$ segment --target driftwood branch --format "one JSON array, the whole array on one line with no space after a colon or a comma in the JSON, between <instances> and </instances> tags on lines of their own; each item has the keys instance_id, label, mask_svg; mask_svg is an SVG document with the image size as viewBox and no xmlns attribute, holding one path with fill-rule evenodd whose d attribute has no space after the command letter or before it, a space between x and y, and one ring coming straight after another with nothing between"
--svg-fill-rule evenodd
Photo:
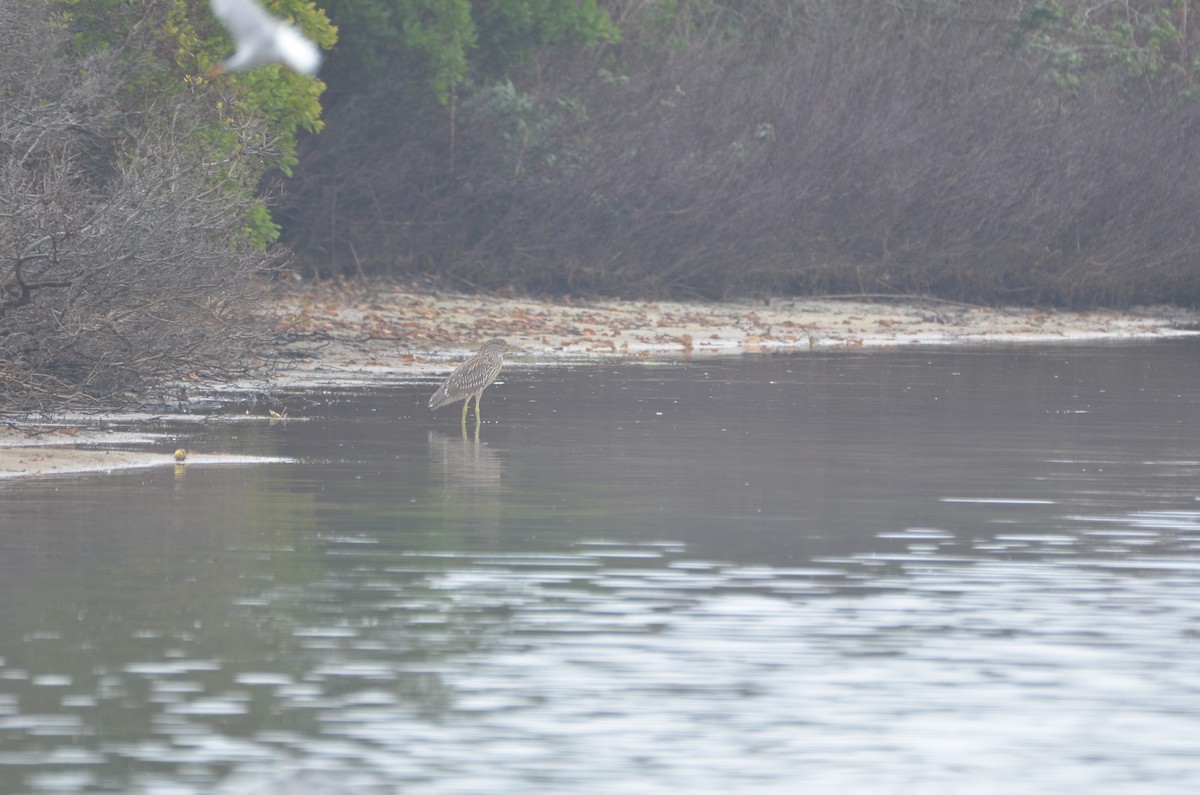
<instances>
[{"instance_id":1,"label":"driftwood branch","mask_svg":"<svg viewBox=\"0 0 1200 795\"><path fill-rule=\"evenodd\" d=\"M49 255L32 255L18 258L14 262L12 272L13 282L5 287L6 291L12 300L0 304L0 318L11 309L29 304L32 300L33 291L50 288L63 288L72 286L72 282L63 280L57 281L52 280L33 282L25 282L23 268L26 262L38 259L49 259Z\"/></svg>"}]
</instances>

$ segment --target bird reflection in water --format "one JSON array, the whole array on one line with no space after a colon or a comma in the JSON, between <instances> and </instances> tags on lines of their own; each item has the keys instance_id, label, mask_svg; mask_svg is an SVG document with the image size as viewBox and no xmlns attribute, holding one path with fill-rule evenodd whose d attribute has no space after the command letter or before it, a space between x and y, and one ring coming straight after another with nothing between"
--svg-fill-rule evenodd
<instances>
[{"instance_id":1,"label":"bird reflection in water","mask_svg":"<svg viewBox=\"0 0 1200 795\"><path fill-rule=\"evenodd\" d=\"M502 461L498 453L480 442L480 425L475 425L472 434L463 425L461 438L457 439L431 430L427 436L431 466L440 471L445 482L468 484L478 489L497 490L501 483Z\"/></svg>"},{"instance_id":2,"label":"bird reflection in water","mask_svg":"<svg viewBox=\"0 0 1200 795\"><path fill-rule=\"evenodd\" d=\"M501 532L505 501L502 479L504 461L498 452L480 443L478 426L473 436L458 438L432 431L428 432L428 446L433 498L440 507L436 509L452 525L469 531L491 535Z\"/></svg>"}]
</instances>

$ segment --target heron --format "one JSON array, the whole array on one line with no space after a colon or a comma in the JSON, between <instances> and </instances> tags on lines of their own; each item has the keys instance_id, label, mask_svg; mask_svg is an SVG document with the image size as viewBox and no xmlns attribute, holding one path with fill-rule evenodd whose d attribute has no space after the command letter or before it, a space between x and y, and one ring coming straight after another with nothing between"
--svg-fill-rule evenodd
<instances>
[{"instance_id":1,"label":"heron","mask_svg":"<svg viewBox=\"0 0 1200 795\"><path fill-rule=\"evenodd\" d=\"M480 423L479 403L483 390L495 381L503 366L503 354L513 349L505 340L496 338L485 342L477 353L458 366L431 397L429 403L430 409L434 410L460 400L464 401L462 411L462 422L465 426L468 406L474 396L476 424Z\"/></svg>"},{"instance_id":2,"label":"heron","mask_svg":"<svg viewBox=\"0 0 1200 795\"><path fill-rule=\"evenodd\" d=\"M290 24L269 14L257 0L210 0L214 15L226 26L236 45L235 53L221 64L219 71L236 71L274 63L282 63L303 74L315 74L321 63L321 55L316 45Z\"/></svg>"}]
</instances>

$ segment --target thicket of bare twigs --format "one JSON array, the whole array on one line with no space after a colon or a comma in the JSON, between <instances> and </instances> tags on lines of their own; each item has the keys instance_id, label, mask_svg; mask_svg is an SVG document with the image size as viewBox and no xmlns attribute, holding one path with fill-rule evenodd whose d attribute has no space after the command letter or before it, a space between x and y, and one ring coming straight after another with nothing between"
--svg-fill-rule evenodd
<instances>
[{"instance_id":1,"label":"thicket of bare twigs","mask_svg":"<svg viewBox=\"0 0 1200 795\"><path fill-rule=\"evenodd\" d=\"M702 30L684 18L637 41L635 18L620 19L627 41L617 50L545 54L521 76L445 108L414 113L403 82L382 83L348 100L332 96L326 133L307 143L287 214L289 239L311 268L327 272L433 273L456 285L558 292L719 297L760 292L860 292L928 293L980 301L1081 305L1200 301L1200 108L1181 94L1163 95L1099 74L1069 88L1049 78L1045 63L1012 48L1018 4L957 0L895 4L856 0L780 2L727 5L737 21Z\"/></svg>"},{"instance_id":2,"label":"thicket of bare twigs","mask_svg":"<svg viewBox=\"0 0 1200 795\"><path fill-rule=\"evenodd\" d=\"M235 169L201 134L200 106L176 101L165 107L137 94L138 59L118 50L81 60L70 55L64 35L50 26L41 0L10 0L0 5L0 409L11 411L70 406L87 408L153 397L144 391L170 378L235 376L243 372L253 345L265 336L264 320L252 316L262 305L263 276L272 266L270 258L235 246L250 202L223 179ZM270 149L258 130L242 129L242 157L256 158Z\"/></svg>"}]
</instances>

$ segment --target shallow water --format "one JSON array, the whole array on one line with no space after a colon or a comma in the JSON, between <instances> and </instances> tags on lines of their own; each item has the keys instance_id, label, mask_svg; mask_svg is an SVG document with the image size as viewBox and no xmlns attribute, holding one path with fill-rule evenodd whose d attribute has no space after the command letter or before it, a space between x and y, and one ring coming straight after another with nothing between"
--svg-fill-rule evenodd
<instances>
[{"instance_id":1,"label":"shallow water","mask_svg":"<svg viewBox=\"0 0 1200 795\"><path fill-rule=\"evenodd\" d=\"M456 407L428 413L429 383L294 396L286 423L177 428L192 450L297 457L299 464L131 472L0 484L0 792L331 793L1194 792L1200 783L1200 513L1197 342L1142 346L904 350L567 368L515 366L485 396L479 440L461 438Z\"/></svg>"}]
</instances>

